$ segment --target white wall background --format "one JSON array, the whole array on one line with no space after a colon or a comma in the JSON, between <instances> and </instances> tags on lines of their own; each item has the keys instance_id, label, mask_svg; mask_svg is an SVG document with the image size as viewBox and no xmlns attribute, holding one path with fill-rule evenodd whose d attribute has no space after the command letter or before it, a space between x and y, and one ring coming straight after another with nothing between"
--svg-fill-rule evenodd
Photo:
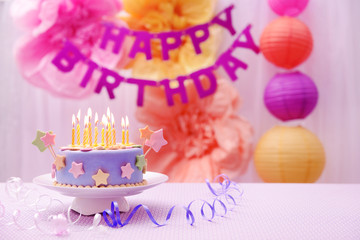
<instances>
[{"instance_id":1,"label":"white wall background","mask_svg":"<svg viewBox=\"0 0 360 240\"><path fill-rule=\"evenodd\" d=\"M316 110L302 123L305 127L315 133L323 143L327 157L327 163L319 182L360 183L360 82L360 0L310 0L308 7L298 18L308 25L313 35L314 47L312 54L308 60L297 68L311 77L318 86L320 97ZM137 89L128 85L123 85L116 91L117 99L111 102L106 94L95 95L88 99L78 100L61 99L53 96L41 89L36 88L26 82L19 74L13 58L12 50L13 44L21 33L15 29L8 12L10 2L0 2L0 166L0 181L4 181L11 176L18 176L27 181L40 174L48 173L51 159L50 152L41 153L31 144L37 129L52 130L57 134L57 146L67 145L71 139L71 115L81 108L83 112L90 106L96 111L103 113L108 105L117 119L127 113L132 124L131 136L137 135L137 128L143 126L134 119ZM255 141L259 139L264 132L279 122L267 111L263 103L263 92L267 82L277 72L282 71L266 61L262 55L255 56L251 51L243 51L239 57L250 66L248 70L239 72L239 80L233 84L244 101L239 113L248 119L255 129ZM219 10L232 2L236 2L236 15L234 21L237 30L242 30L249 22L253 25L252 34L258 44L262 30L269 22L277 17L271 10L265 0L219 0ZM261 182L251 161L248 171L241 179L245 182ZM226 34L224 46L228 46L232 40Z\"/></svg>"}]
</instances>

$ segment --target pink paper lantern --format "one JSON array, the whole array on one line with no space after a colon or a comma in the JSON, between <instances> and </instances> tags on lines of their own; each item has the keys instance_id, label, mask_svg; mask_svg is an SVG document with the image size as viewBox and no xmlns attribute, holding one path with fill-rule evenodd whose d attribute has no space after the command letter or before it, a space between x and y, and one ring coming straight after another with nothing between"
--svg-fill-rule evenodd
<instances>
[{"instance_id":1,"label":"pink paper lantern","mask_svg":"<svg viewBox=\"0 0 360 240\"><path fill-rule=\"evenodd\" d=\"M268 2L273 11L277 14L281 16L286 16L295 17L301 13L306 7L308 3L309 0L268 0Z\"/></svg>"},{"instance_id":2,"label":"pink paper lantern","mask_svg":"<svg viewBox=\"0 0 360 240\"><path fill-rule=\"evenodd\" d=\"M318 100L318 93L317 88L313 81L308 76L297 71L288 73L276 74L269 82L265 90L264 97L264 101L267 108L273 115L283 121L298 119L302 119L308 116L312 112L316 105Z\"/></svg>"}]
</instances>

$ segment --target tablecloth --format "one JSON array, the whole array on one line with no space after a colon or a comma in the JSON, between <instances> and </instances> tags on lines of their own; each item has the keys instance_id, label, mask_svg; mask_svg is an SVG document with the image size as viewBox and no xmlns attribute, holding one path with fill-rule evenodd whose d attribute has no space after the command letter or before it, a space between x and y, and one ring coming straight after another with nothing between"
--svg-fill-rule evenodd
<instances>
[{"instance_id":1,"label":"tablecloth","mask_svg":"<svg viewBox=\"0 0 360 240\"><path fill-rule=\"evenodd\" d=\"M102 218L101 227L91 231L86 229L92 225L92 217L81 217L80 221L70 228L70 235L63 237L49 236L36 229L28 230L20 230L16 225L6 226L6 222L10 221L11 214L16 208L21 210L20 222L26 226L32 226L34 212L26 207L23 202L14 201L5 192L5 183L0 183L0 199L6 210L5 218L0 220L0 239L79 239L166 239L360 239L360 184L252 184L246 183L238 185L244 192L239 205L223 217L217 216L211 222L202 219L200 212L201 203L193 206L196 221L192 227L187 223L184 210L180 207L176 208L167 225L162 227L156 227L149 219L145 211L140 210L126 227L113 229L107 226ZM139 204L147 205L157 221L163 222L170 208L174 205L186 205L191 201L196 199L211 200L213 196L204 183L165 183L138 195L127 197L128 202L132 208ZM26 186L36 189L42 194L47 194L56 199L60 199L67 207L71 204L72 198L27 182ZM76 217L77 213L72 213L72 217ZM126 212L121 217L126 217Z\"/></svg>"}]
</instances>

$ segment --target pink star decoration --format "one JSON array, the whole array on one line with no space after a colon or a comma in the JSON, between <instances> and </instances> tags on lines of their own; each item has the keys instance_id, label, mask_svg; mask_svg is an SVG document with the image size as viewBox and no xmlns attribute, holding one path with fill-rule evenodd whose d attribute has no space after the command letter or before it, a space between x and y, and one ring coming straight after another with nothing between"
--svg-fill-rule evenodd
<instances>
[{"instance_id":1,"label":"pink star decoration","mask_svg":"<svg viewBox=\"0 0 360 240\"><path fill-rule=\"evenodd\" d=\"M55 139L56 135L55 134L51 134L48 132L46 132L45 136L44 136L40 138L44 143L45 147L48 147L50 145L55 145Z\"/></svg>"},{"instance_id":2,"label":"pink star decoration","mask_svg":"<svg viewBox=\"0 0 360 240\"><path fill-rule=\"evenodd\" d=\"M83 165L83 163L80 163L72 162L72 166L69 170L69 172L73 174L74 178L78 178L79 176L84 174Z\"/></svg>"},{"instance_id":3,"label":"pink star decoration","mask_svg":"<svg viewBox=\"0 0 360 240\"><path fill-rule=\"evenodd\" d=\"M150 147L156 152L158 152L161 148L163 146L167 144L168 142L164 139L163 134L163 129L161 129L159 130L154 132L151 136L149 140L146 140L145 145Z\"/></svg>"},{"instance_id":4,"label":"pink star decoration","mask_svg":"<svg viewBox=\"0 0 360 240\"><path fill-rule=\"evenodd\" d=\"M121 167L122 174L121 177L123 178L127 177L126 178L130 179L132 174L134 171L135 170L131 167L130 163L125 164L127 165Z\"/></svg>"}]
</instances>

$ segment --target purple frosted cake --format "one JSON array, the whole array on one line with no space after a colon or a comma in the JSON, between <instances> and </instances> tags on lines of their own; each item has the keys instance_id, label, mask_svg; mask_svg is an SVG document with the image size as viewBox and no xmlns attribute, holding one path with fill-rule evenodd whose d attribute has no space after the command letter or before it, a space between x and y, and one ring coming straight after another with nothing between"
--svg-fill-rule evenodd
<instances>
[{"instance_id":1,"label":"purple frosted cake","mask_svg":"<svg viewBox=\"0 0 360 240\"><path fill-rule=\"evenodd\" d=\"M122 131L116 131L114 117L108 107L107 112L107 118L104 113L101 123L99 121L98 114L95 112L94 128L92 128L92 112L90 107L84 119L83 140L81 143L80 128L80 109L75 119L75 115L72 116L72 136L70 145L62 148L58 154L54 153L55 135L52 131L45 132L38 130L36 136L32 144L36 146L42 152L48 148L54 160L51 173L53 179L56 178L54 182L56 186L85 188L94 187L122 187L137 186L146 184L146 180L143 179L143 174L146 173L147 165L146 154L152 149L157 152L168 142L163 138L163 130L151 131L148 126L139 130L140 132L140 139L144 140L143 145L134 144L129 142L129 121L126 115L126 122L123 117L121 123ZM116 133L121 133L121 143L117 142ZM147 152L144 154L143 147L148 146ZM101 141L98 141L98 135L101 136ZM100 133L99 127L102 128Z\"/></svg>"},{"instance_id":2,"label":"purple frosted cake","mask_svg":"<svg viewBox=\"0 0 360 240\"><path fill-rule=\"evenodd\" d=\"M107 150L101 150L81 151L65 150L58 153L56 161L59 162L55 165L56 177L55 185L68 185L78 187L89 187L114 186L137 186L145 183L143 180L143 174L146 168L146 161L144 157L142 148L134 147L135 148ZM62 161L65 164L61 164Z\"/></svg>"}]
</instances>

